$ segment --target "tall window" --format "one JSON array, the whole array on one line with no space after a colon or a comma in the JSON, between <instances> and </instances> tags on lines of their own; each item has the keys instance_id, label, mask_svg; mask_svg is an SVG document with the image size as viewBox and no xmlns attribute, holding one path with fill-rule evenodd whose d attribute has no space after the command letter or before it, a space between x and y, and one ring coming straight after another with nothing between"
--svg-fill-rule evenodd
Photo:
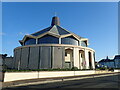
<instances>
[{"instance_id":1,"label":"tall window","mask_svg":"<svg viewBox=\"0 0 120 90\"><path fill-rule=\"evenodd\" d=\"M63 44L67 44L74 45L78 45L78 40L73 37L74 36L71 36L63 38L61 40L62 45Z\"/></svg>"},{"instance_id":2,"label":"tall window","mask_svg":"<svg viewBox=\"0 0 120 90\"><path fill-rule=\"evenodd\" d=\"M27 45L37 44L36 43L36 39L31 38L27 38L24 44Z\"/></svg>"},{"instance_id":3,"label":"tall window","mask_svg":"<svg viewBox=\"0 0 120 90\"><path fill-rule=\"evenodd\" d=\"M87 45L85 41L81 41L81 46L87 47Z\"/></svg>"},{"instance_id":4,"label":"tall window","mask_svg":"<svg viewBox=\"0 0 120 90\"><path fill-rule=\"evenodd\" d=\"M38 44L59 44L59 38L49 35L46 35L38 39Z\"/></svg>"}]
</instances>

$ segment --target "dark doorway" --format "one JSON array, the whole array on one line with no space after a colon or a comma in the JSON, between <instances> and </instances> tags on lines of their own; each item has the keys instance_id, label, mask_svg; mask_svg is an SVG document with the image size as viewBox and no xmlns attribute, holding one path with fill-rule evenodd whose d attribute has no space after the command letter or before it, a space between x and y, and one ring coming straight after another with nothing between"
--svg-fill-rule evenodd
<instances>
[{"instance_id":1,"label":"dark doorway","mask_svg":"<svg viewBox=\"0 0 120 90\"><path fill-rule=\"evenodd\" d=\"M89 68L92 69L92 59L91 54L92 56L91 52L88 52L89 60Z\"/></svg>"}]
</instances>

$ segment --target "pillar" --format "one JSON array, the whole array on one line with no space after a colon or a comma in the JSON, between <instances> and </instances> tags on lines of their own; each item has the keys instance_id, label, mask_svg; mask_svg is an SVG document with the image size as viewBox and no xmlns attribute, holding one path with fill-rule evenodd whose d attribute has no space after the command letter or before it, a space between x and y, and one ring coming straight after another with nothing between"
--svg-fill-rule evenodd
<instances>
[{"instance_id":1,"label":"pillar","mask_svg":"<svg viewBox=\"0 0 120 90\"><path fill-rule=\"evenodd\" d=\"M73 48L73 55L74 67L77 67L79 70L79 49L77 48Z\"/></svg>"},{"instance_id":2,"label":"pillar","mask_svg":"<svg viewBox=\"0 0 120 90\"><path fill-rule=\"evenodd\" d=\"M38 44L38 38L36 38L36 44Z\"/></svg>"},{"instance_id":3,"label":"pillar","mask_svg":"<svg viewBox=\"0 0 120 90\"><path fill-rule=\"evenodd\" d=\"M95 69L95 63L94 56L94 52L92 50L91 54L92 62L92 68Z\"/></svg>"},{"instance_id":4,"label":"pillar","mask_svg":"<svg viewBox=\"0 0 120 90\"><path fill-rule=\"evenodd\" d=\"M59 44L61 44L61 38L59 38Z\"/></svg>"},{"instance_id":5,"label":"pillar","mask_svg":"<svg viewBox=\"0 0 120 90\"><path fill-rule=\"evenodd\" d=\"M88 51L89 50L85 49L85 55L86 65L86 69L89 69L89 62Z\"/></svg>"}]
</instances>

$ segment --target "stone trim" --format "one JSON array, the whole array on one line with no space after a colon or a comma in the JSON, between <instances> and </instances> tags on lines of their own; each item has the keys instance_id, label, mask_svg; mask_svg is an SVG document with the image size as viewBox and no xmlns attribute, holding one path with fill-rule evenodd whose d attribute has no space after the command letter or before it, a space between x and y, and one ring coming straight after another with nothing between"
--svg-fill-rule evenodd
<instances>
[{"instance_id":1,"label":"stone trim","mask_svg":"<svg viewBox=\"0 0 120 90\"><path fill-rule=\"evenodd\" d=\"M73 45L61 44L39 44L35 45L29 45L17 47L13 50L17 49L29 47L42 46L61 46L73 48L75 47L83 49L86 49L94 52L96 51L92 49L92 48L80 46Z\"/></svg>"}]
</instances>

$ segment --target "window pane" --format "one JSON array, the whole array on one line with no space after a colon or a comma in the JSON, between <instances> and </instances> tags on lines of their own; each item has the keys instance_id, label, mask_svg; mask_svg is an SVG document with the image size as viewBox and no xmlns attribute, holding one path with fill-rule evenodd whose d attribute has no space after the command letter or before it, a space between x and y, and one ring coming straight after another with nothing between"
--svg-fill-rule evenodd
<instances>
[{"instance_id":1,"label":"window pane","mask_svg":"<svg viewBox=\"0 0 120 90\"><path fill-rule=\"evenodd\" d=\"M70 37L66 37L61 39L62 43L63 44L67 44L74 45L78 45L78 40L77 40L72 36L68 36Z\"/></svg>"},{"instance_id":2,"label":"window pane","mask_svg":"<svg viewBox=\"0 0 120 90\"><path fill-rule=\"evenodd\" d=\"M37 44L36 43L36 39L29 38L25 41L25 45Z\"/></svg>"},{"instance_id":3,"label":"window pane","mask_svg":"<svg viewBox=\"0 0 120 90\"><path fill-rule=\"evenodd\" d=\"M81 41L81 46L87 47L86 43L84 42L86 41Z\"/></svg>"},{"instance_id":4,"label":"window pane","mask_svg":"<svg viewBox=\"0 0 120 90\"><path fill-rule=\"evenodd\" d=\"M59 39L53 36L47 35L44 36L38 39L38 44L52 44L50 43L55 44L59 44Z\"/></svg>"}]
</instances>

